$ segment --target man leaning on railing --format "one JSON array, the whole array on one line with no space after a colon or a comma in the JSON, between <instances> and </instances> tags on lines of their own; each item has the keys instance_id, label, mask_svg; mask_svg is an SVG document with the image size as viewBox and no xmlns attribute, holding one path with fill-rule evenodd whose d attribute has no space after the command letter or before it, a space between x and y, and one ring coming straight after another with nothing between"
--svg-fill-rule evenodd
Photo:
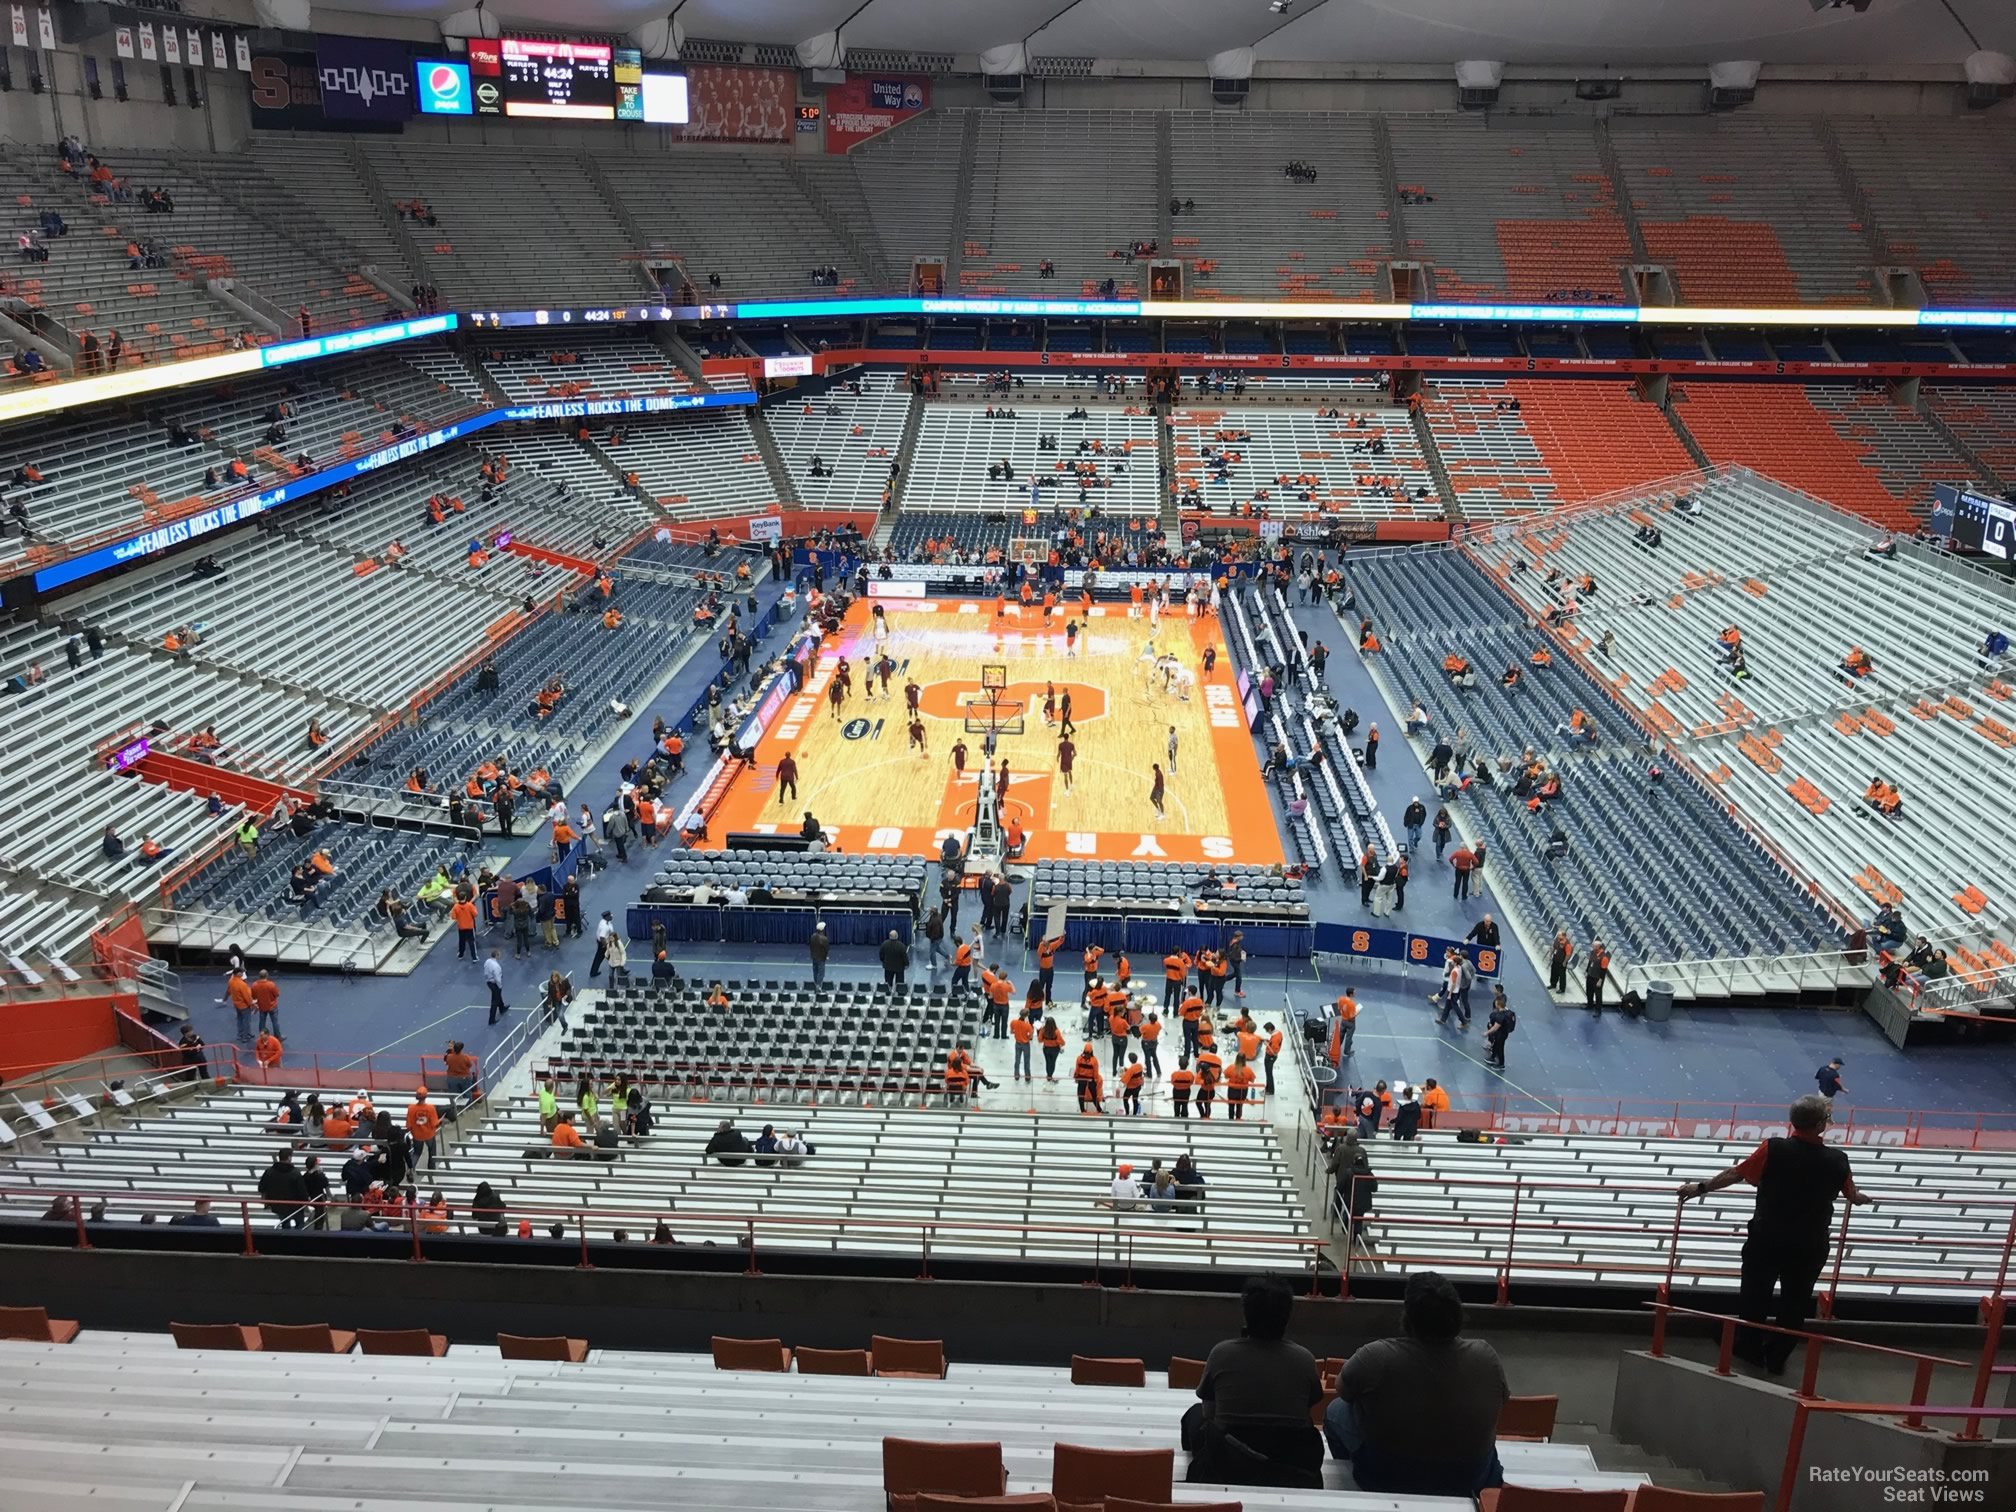
<instances>
[{"instance_id":1,"label":"man leaning on railing","mask_svg":"<svg viewBox=\"0 0 2016 1512\"><path fill-rule=\"evenodd\" d=\"M1835 1197L1843 1194L1852 1206L1874 1201L1855 1186L1846 1152L1823 1141L1833 1110L1828 1099L1815 1092L1799 1098L1790 1108L1791 1136L1766 1139L1742 1161L1705 1181L1683 1183L1679 1192L1681 1203L1747 1181L1758 1189L1742 1255L1738 1313L1747 1320L1766 1322L1774 1287L1779 1295L1774 1321L1781 1330L1800 1330L1810 1315L1815 1285L1828 1257ZM1762 1335L1755 1329L1738 1330L1734 1354L1777 1375L1785 1372L1796 1339L1784 1332Z\"/></svg>"}]
</instances>

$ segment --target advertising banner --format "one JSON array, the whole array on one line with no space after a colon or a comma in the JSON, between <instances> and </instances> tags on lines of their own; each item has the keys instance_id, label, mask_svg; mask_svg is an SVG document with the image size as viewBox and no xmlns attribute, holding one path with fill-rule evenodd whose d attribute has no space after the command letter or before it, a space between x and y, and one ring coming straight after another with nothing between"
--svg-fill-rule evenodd
<instances>
[{"instance_id":1,"label":"advertising banner","mask_svg":"<svg viewBox=\"0 0 2016 1512\"><path fill-rule=\"evenodd\" d=\"M364 121L386 124L401 123L415 114L415 89L410 50L404 42L351 36L317 36L315 54L318 63L322 114L331 120Z\"/></svg>"},{"instance_id":2,"label":"advertising banner","mask_svg":"<svg viewBox=\"0 0 2016 1512\"><path fill-rule=\"evenodd\" d=\"M841 154L930 106L930 80L923 77L871 77L850 75L843 83L826 94L826 151Z\"/></svg>"}]
</instances>

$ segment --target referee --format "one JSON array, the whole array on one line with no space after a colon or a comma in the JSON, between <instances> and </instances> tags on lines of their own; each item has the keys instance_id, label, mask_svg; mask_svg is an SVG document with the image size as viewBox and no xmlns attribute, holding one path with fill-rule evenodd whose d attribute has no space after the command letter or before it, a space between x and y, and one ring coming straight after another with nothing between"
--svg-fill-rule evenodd
<instances>
[{"instance_id":1,"label":"referee","mask_svg":"<svg viewBox=\"0 0 2016 1512\"><path fill-rule=\"evenodd\" d=\"M1802 1329L1810 1314L1814 1289L1828 1256L1835 1198L1843 1194L1852 1206L1874 1201L1855 1187L1846 1152L1823 1141L1833 1113L1828 1099L1816 1093L1800 1097L1789 1109L1791 1136L1766 1139L1740 1162L1706 1181L1684 1183L1678 1192L1682 1203L1745 1181L1756 1187L1756 1200L1741 1258L1738 1315L1751 1322L1773 1322L1781 1329ZM1738 1328L1734 1354L1776 1375L1784 1373L1796 1341L1788 1335ZM1770 1307L1774 1287L1779 1292L1775 1318Z\"/></svg>"}]
</instances>

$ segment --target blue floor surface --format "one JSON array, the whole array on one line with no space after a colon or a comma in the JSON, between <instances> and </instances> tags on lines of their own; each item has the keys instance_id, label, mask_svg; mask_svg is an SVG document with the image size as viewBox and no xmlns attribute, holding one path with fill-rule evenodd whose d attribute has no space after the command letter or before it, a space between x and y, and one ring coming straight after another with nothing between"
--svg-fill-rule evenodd
<instances>
[{"instance_id":1,"label":"blue floor surface","mask_svg":"<svg viewBox=\"0 0 2016 1512\"><path fill-rule=\"evenodd\" d=\"M1859 1012L1680 1009L1663 1024L1552 1006L1539 973L1507 929L1504 936L1504 985L1520 1018L1503 1075L1485 1068L1481 1012L1469 1033L1434 1025L1429 971L1370 970L1346 977L1313 971L1308 963L1254 962L1247 999L1261 1017L1288 1004L1313 1006L1351 985L1363 1009L1349 1081L1439 1079L1457 1101L1502 1093L1513 1105L1584 1108L1596 1098L1780 1105L1813 1088L1813 1071L1835 1053L1847 1060L1841 1109L2016 1110L2016 1087L2007 1053L1955 1045L1898 1052ZM279 976L290 1063L318 1054L344 1062L368 1052L435 1053L453 1036L480 1056L524 1016L546 972L559 966L587 986L593 933L521 964L503 957L512 1017L488 1027L480 973L443 941L405 978L344 982L325 975L290 973ZM1411 796L1432 794L1424 767L1351 646L1351 638L1327 608L1295 608L1296 625L1330 645L1329 684L1341 701L1380 726L1383 746L1372 789L1393 830ZM1397 924L1458 938L1487 910L1504 919L1489 889L1461 903L1452 897L1450 872L1424 849ZM653 715L673 718L699 696L719 663L704 645L578 789L600 811L627 756L643 751ZM788 946L680 946L676 961L689 977L782 976L806 971L804 953ZM621 910L640 894L656 867L634 846L629 867L615 866L583 887L585 915ZM219 982L184 973L192 1017L206 1039L228 1042L234 1031ZM1320 919L1349 923L1365 918L1356 889L1330 878L1311 881L1312 901ZM831 973L841 979L880 977L865 949L835 952ZM547 849L543 840L523 844L523 866L543 864ZM703 768L696 762L673 796L688 797ZM1011 975L1022 984L1031 966L1010 953ZM779 589L766 583L758 601L766 609ZM784 632L776 631L758 656L773 654ZM1490 996L1481 984L1472 1001L1481 1008Z\"/></svg>"}]
</instances>

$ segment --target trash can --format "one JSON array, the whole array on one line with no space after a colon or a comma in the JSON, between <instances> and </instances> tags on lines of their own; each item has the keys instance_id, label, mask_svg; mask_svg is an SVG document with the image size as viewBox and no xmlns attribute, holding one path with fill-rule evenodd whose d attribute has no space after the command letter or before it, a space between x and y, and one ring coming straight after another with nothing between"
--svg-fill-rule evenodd
<instances>
[{"instance_id":1,"label":"trash can","mask_svg":"<svg viewBox=\"0 0 2016 1512\"><path fill-rule=\"evenodd\" d=\"M1674 1002L1674 985L1668 981L1655 979L1647 982L1646 1001L1646 1018L1650 1021L1664 1022L1671 1019Z\"/></svg>"}]
</instances>

